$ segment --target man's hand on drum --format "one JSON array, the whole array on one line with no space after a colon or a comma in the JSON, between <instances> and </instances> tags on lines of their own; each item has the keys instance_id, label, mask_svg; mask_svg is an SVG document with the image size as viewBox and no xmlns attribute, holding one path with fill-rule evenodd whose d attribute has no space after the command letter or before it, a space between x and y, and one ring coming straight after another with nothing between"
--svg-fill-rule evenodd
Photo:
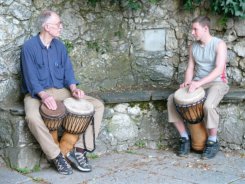
<instances>
[{"instance_id":1,"label":"man's hand on drum","mask_svg":"<svg viewBox=\"0 0 245 184\"><path fill-rule=\"evenodd\" d=\"M45 92L41 92L39 95L41 99L42 103L44 103L47 107L48 109L55 110L57 109L57 105L55 100L53 96L51 96L47 93Z\"/></svg>"},{"instance_id":2,"label":"man's hand on drum","mask_svg":"<svg viewBox=\"0 0 245 184\"><path fill-rule=\"evenodd\" d=\"M85 95L84 91L81 90L77 88L75 90L74 88L71 92L73 97L79 99L83 98Z\"/></svg>"},{"instance_id":3,"label":"man's hand on drum","mask_svg":"<svg viewBox=\"0 0 245 184\"><path fill-rule=\"evenodd\" d=\"M191 81L189 82L185 82L180 85L180 88L189 87L188 92L190 92L190 93L195 91L199 86L200 88L200 83L197 81Z\"/></svg>"},{"instance_id":4,"label":"man's hand on drum","mask_svg":"<svg viewBox=\"0 0 245 184\"><path fill-rule=\"evenodd\" d=\"M189 88L188 92L190 92L190 93L195 91L197 88L201 86L199 82L197 81L191 81L190 85L189 83Z\"/></svg>"},{"instance_id":5,"label":"man's hand on drum","mask_svg":"<svg viewBox=\"0 0 245 184\"><path fill-rule=\"evenodd\" d=\"M189 86L189 84L192 82L185 82L181 84L180 83L180 88L183 88Z\"/></svg>"}]
</instances>

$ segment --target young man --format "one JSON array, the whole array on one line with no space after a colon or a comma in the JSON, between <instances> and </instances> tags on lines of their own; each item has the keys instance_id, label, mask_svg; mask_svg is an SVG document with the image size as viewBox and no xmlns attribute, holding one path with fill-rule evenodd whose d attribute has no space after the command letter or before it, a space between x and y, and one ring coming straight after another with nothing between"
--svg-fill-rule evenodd
<instances>
[{"instance_id":1,"label":"young man","mask_svg":"<svg viewBox=\"0 0 245 184\"><path fill-rule=\"evenodd\" d=\"M53 161L59 173L67 175L72 174L72 169L69 163L71 163L76 168L81 171L91 171L91 165L89 165L86 156L86 151L93 149L93 135L92 126L89 126L86 132L86 143L87 150L85 150L83 143L83 136L81 136L76 143L74 149L70 151L66 156L62 154L58 145L54 141L39 112L39 108L42 103L45 104L48 109L55 110L57 107L56 100L61 101L69 97L73 97L77 99L86 99L94 105L95 109L94 121L95 133L95 138L98 135L103 115L104 109L103 103L96 99L85 95L84 92L76 87L78 83L75 79L73 68L65 47L63 43L56 38L60 36L60 34L63 27L59 16L54 11L44 11L39 17L39 21L40 33L24 43L21 54L21 68L23 79L22 89L26 94L24 99L24 103L27 123L30 130L40 145L47 158Z\"/></svg>"},{"instance_id":2,"label":"young man","mask_svg":"<svg viewBox=\"0 0 245 184\"><path fill-rule=\"evenodd\" d=\"M180 86L180 88L189 87L188 92L193 92L199 87L203 87L206 92L207 98L204 105L204 121L207 129L208 135L208 139L201 157L204 159L209 159L215 157L215 156L219 150L219 144L217 138L217 130L219 122L219 115L217 111L217 107L220 102L229 89L227 82L226 71L227 49L225 42L220 39L216 37L211 36L210 31L210 19L205 16L199 16L192 21L192 34L195 39L189 50L189 59L187 69L185 73L185 78L184 82ZM168 97L168 112L169 122L172 122L178 131L181 137L180 142L178 153L179 156L184 156L188 154L190 150L190 139L186 130L185 124L177 112L175 106L173 102L173 94Z\"/></svg>"}]
</instances>

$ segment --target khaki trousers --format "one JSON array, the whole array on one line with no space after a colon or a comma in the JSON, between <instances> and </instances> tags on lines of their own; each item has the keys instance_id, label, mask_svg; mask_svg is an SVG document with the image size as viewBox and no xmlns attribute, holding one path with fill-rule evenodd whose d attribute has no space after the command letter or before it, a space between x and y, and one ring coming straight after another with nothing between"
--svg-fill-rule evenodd
<instances>
[{"instance_id":1,"label":"khaki trousers","mask_svg":"<svg viewBox=\"0 0 245 184\"><path fill-rule=\"evenodd\" d=\"M207 129L216 128L218 128L219 122L218 106L224 95L228 93L229 89L229 87L226 83L220 82L212 82L202 86L205 90L207 97L206 102L205 100L203 111L204 109L204 122L206 126ZM171 94L168 98L168 104L167 102L168 112L168 121L172 123L175 122L183 122L182 118L180 116L176 110L176 108L174 104L173 99L174 94Z\"/></svg>"},{"instance_id":2,"label":"khaki trousers","mask_svg":"<svg viewBox=\"0 0 245 184\"><path fill-rule=\"evenodd\" d=\"M26 116L25 118L28 124L30 130L40 145L43 151L46 155L48 159L52 159L56 158L61 151L58 145L54 141L40 114L39 109L41 102L39 99L32 98L28 93L24 99L24 103ZM103 116L104 110L104 106L102 102L95 98L88 96L83 97L93 104L95 108L94 122L95 130L95 138L97 137L99 132L101 123ZM53 96L57 100L63 101L65 99L71 96L70 91L65 88L59 89L51 88L46 90L45 90L48 94ZM88 150L93 150L93 134L92 127L90 124L85 135L86 146ZM75 147L84 148L83 141L83 137L84 136L80 135Z\"/></svg>"}]
</instances>

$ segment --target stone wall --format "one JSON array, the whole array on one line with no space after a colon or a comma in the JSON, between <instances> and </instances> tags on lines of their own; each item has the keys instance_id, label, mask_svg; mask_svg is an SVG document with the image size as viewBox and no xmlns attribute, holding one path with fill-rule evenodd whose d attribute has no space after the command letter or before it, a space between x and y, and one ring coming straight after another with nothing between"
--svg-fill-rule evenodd
<instances>
[{"instance_id":1,"label":"stone wall","mask_svg":"<svg viewBox=\"0 0 245 184\"><path fill-rule=\"evenodd\" d=\"M188 47L192 40L190 33L190 23L193 17L200 14L199 10L191 14L180 10L179 0L162 0L158 5L144 3L145 7L141 10L133 11L115 4L111 5L109 1L103 0L94 7L85 1L77 0L0 0L0 110L0 148L0 152L12 167L28 167L33 168L40 160L40 149L29 131L24 121L23 102L23 96L20 91L20 72L19 59L20 49L25 40L38 33L35 23L36 18L40 11L51 8L59 13L64 24L64 29L61 38L67 45L77 78L80 83L80 88L89 93L124 92L147 89L164 88L170 88L183 81L183 74L187 63ZM142 145L152 148L162 148L173 144L177 134L171 125L167 123L166 104L166 98L155 101L150 97L146 101L143 96L137 102L131 103L118 102L111 105L106 102L106 111L98 141L98 151L123 150L135 144ZM244 19L229 19L224 27L219 24L219 16L210 15L212 22L212 33L225 40L228 46L229 59L227 65L229 84L244 89L245 85L245 38ZM220 131L223 147L230 149L244 149L245 130L244 111L244 99L242 95L242 101L236 100L222 103L220 112L222 116ZM27 162L31 157L34 162Z\"/></svg>"},{"instance_id":2,"label":"stone wall","mask_svg":"<svg viewBox=\"0 0 245 184\"><path fill-rule=\"evenodd\" d=\"M0 21L0 54L0 100L2 105L15 102L22 99L19 88L20 83L19 62L19 56L20 48L24 41L38 32L36 28L35 21L37 16L42 10L50 8L56 11L60 14L64 24L64 28L61 39L71 42L70 48L71 48L70 56L74 65L77 78L80 82L80 87L87 92L96 91L121 90L127 88L141 86L156 86L167 87L183 81L183 73L187 63L188 47L192 39L190 33L190 22L194 16L199 14L198 11L193 14L181 11L177 0L173 1L169 0L163 0L157 5L145 3L145 7L137 11L131 11L124 7L119 7L117 3L112 5L107 1L103 1L94 7L85 1L75 0L42 0L5 0L1 0ZM220 17L210 15L212 22L212 33L226 41L229 49L229 60L227 66L229 81L230 84L245 87L245 58L245 31L244 26L245 20L239 19L228 19L226 26L221 26L218 21Z\"/></svg>"}]
</instances>

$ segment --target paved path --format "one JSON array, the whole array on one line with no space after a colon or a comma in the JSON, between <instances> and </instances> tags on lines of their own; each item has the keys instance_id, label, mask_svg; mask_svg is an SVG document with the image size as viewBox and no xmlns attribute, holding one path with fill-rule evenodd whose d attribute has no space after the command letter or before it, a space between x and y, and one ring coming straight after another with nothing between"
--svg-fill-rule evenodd
<instances>
[{"instance_id":1,"label":"paved path","mask_svg":"<svg viewBox=\"0 0 245 184\"><path fill-rule=\"evenodd\" d=\"M219 152L215 159L209 160L200 160L200 154L191 153L188 158L181 158L174 155L172 151L153 150L141 149L127 152L117 153L111 153L102 155L98 158L90 161L93 167L93 171L89 173L82 173L75 170L73 174L69 176L60 175L52 168L43 169L40 171L24 175L6 168L7 167L0 167L0 184L30 184L34 183L47 184L118 184L187 184L245 184L245 155L240 153L241 154Z\"/></svg>"}]
</instances>

